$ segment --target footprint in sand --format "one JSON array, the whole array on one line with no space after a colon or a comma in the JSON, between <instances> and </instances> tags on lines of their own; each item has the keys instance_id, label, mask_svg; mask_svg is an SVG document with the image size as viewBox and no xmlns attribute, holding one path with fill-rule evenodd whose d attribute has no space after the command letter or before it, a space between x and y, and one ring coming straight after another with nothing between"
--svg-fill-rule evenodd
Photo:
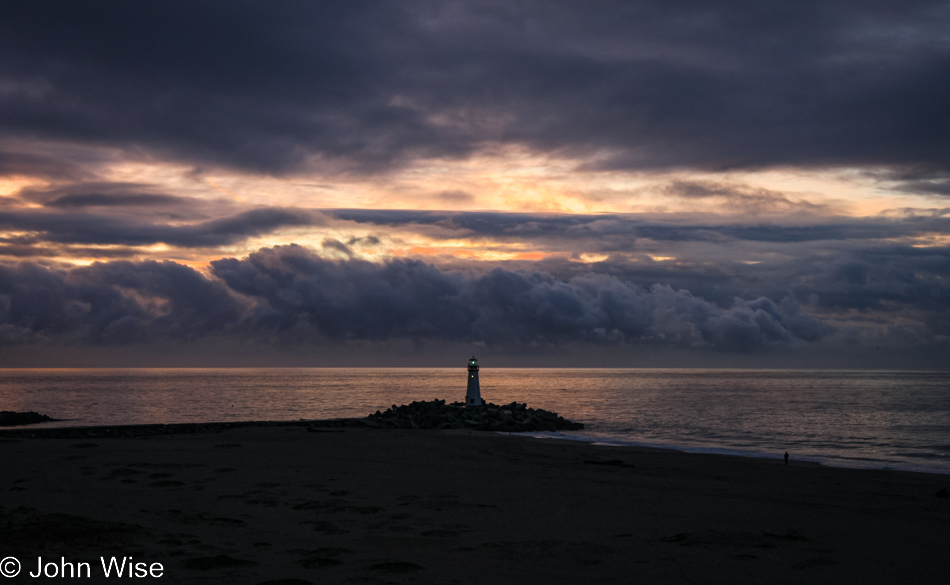
<instances>
[{"instance_id":1,"label":"footprint in sand","mask_svg":"<svg viewBox=\"0 0 950 585\"><path fill-rule=\"evenodd\" d=\"M421 535L426 537L445 538L453 538L459 536L458 532L450 530L430 530L428 531L421 532Z\"/></svg>"},{"instance_id":2,"label":"footprint in sand","mask_svg":"<svg viewBox=\"0 0 950 585\"><path fill-rule=\"evenodd\" d=\"M378 571L391 574L399 574L412 573L417 571L424 570L424 567L418 565L410 562L385 562L381 563L377 563L369 567L369 570L374 571Z\"/></svg>"},{"instance_id":3,"label":"footprint in sand","mask_svg":"<svg viewBox=\"0 0 950 585\"><path fill-rule=\"evenodd\" d=\"M827 558L812 558L792 564L792 568L801 570L802 569L807 569L832 566L837 564L837 561Z\"/></svg>"},{"instance_id":4,"label":"footprint in sand","mask_svg":"<svg viewBox=\"0 0 950 585\"><path fill-rule=\"evenodd\" d=\"M103 478L104 480L108 480L127 477L137 475L143 473L137 470L123 467L121 468L115 468L109 471Z\"/></svg>"},{"instance_id":5,"label":"footprint in sand","mask_svg":"<svg viewBox=\"0 0 950 585\"><path fill-rule=\"evenodd\" d=\"M173 517L180 522L191 525L233 526L238 527L245 526L245 522L239 519L220 516L212 516L202 513L192 514L188 514L178 510L169 510L169 515Z\"/></svg>"},{"instance_id":6,"label":"footprint in sand","mask_svg":"<svg viewBox=\"0 0 950 585\"><path fill-rule=\"evenodd\" d=\"M154 481L149 484L149 486L154 487L168 488L173 487L181 487L187 485L183 482L175 480L170 480L166 479L164 480Z\"/></svg>"},{"instance_id":7,"label":"footprint in sand","mask_svg":"<svg viewBox=\"0 0 950 585\"><path fill-rule=\"evenodd\" d=\"M315 557L317 558L310 558L299 561L300 565L306 568L319 568L333 566L338 566L344 564L344 561L337 559Z\"/></svg>"},{"instance_id":8,"label":"footprint in sand","mask_svg":"<svg viewBox=\"0 0 950 585\"><path fill-rule=\"evenodd\" d=\"M385 510L378 506L359 506L351 505L344 500L335 499L324 501L316 500L304 502L293 506L293 510L314 510L326 513L345 513L376 514Z\"/></svg>"},{"instance_id":9,"label":"footprint in sand","mask_svg":"<svg viewBox=\"0 0 950 585\"><path fill-rule=\"evenodd\" d=\"M218 556L200 557L196 557L182 561L182 566L187 569L194 570L205 571L246 566L257 565L255 561L240 559L226 555L216 555Z\"/></svg>"},{"instance_id":10,"label":"footprint in sand","mask_svg":"<svg viewBox=\"0 0 950 585\"><path fill-rule=\"evenodd\" d=\"M313 532L318 532L329 535L341 535L350 533L350 530L341 528L335 524L329 522L319 521L306 521L301 524L313 524Z\"/></svg>"}]
</instances>

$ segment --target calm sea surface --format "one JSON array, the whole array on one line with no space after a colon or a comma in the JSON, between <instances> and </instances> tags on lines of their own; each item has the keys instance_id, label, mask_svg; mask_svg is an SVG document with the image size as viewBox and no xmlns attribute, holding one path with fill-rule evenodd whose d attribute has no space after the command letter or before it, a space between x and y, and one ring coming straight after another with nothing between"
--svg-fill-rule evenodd
<instances>
[{"instance_id":1,"label":"calm sea surface","mask_svg":"<svg viewBox=\"0 0 950 585\"><path fill-rule=\"evenodd\" d=\"M598 442L668 447L691 451L779 457L787 450L794 459L818 461L837 466L907 469L950 474L950 372L892 372L716 370L481 369L482 397L496 403L527 402L529 406L551 410L589 426L585 431L557 435ZM63 426L257 420L289 420L364 416L393 404L438 398L452 402L464 398L466 379L465 369L424 368L414 369L334 368L276 369L158 369L0 370L0 410L39 411L64 421L36 426Z\"/></svg>"}]
</instances>

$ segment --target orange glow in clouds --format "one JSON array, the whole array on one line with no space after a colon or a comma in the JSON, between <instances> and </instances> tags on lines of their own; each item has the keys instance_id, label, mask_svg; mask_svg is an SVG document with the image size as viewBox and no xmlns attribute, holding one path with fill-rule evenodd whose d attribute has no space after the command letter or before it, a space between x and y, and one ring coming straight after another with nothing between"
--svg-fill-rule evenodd
<instances>
[{"instance_id":1,"label":"orange glow in clouds","mask_svg":"<svg viewBox=\"0 0 950 585\"><path fill-rule=\"evenodd\" d=\"M873 216L888 210L936 207L932 198L884 189L867 174L848 170L826 171L780 170L729 173L602 171L579 171L584 160L533 152L524 147L490 147L464 160L436 159L419 161L405 167L378 174L345 174L317 169L293 176L248 175L214 168L213 179L190 166L120 159L97 170L97 180L138 185L154 192L171 194L201 208L200 214L175 225L229 217L255 208L280 207L314 210L344 208L586 214L609 213L645 213L679 223L691 220L726 222L820 223L830 216ZM346 243L358 257L377 262L391 257L452 258L499 261L508 260L536 261L556 256L587 263L604 261L609 257L593 249L566 249L562 243L495 241L487 237L469 240L462 231L456 239L446 239L443 226L411 227L364 224L352 221L330 221L325 225L287 226L212 248L183 248L162 244L129 247L37 245L38 256L77 263L116 259L166 259L197 267L224 256L243 257L265 246L299 243L335 259L342 253L321 247L326 238ZM0 180L0 193L9 209L38 210L44 206L34 198L17 198L25 188L53 189L58 186L29 177L11 176ZM935 234L912 243L919 246L944 245L947 236ZM675 260L674 252L656 249L650 253L657 261ZM78 210L61 213L104 213L103 209ZM696 186L693 190L676 189L676 185ZM156 216L158 222L170 222L166 215ZM379 242L368 247L359 241Z\"/></svg>"}]
</instances>

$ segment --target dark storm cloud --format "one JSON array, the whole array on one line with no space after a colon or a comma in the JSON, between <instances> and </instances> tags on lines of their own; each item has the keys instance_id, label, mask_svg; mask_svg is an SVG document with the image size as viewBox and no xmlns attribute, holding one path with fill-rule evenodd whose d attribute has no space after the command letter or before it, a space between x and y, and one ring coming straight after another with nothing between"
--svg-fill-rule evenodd
<instances>
[{"instance_id":1,"label":"dark storm cloud","mask_svg":"<svg viewBox=\"0 0 950 585\"><path fill-rule=\"evenodd\" d=\"M0 177L11 176L26 176L57 180L80 180L87 177L88 173L81 165L75 162L47 155L9 151L0 151Z\"/></svg>"},{"instance_id":2,"label":"dark storm cloud","mask_svg":"<svg viewBox=\"0 0 950 585\"><path fill-rule=\"evenodd\" d=\"M906 182L900 186L900 190L911 193L917 194L950 196L950 178L942 178L935 180L926 180Z\"/></svg>"},{"instance_id":3,"label":"dark storm cloud","mask_svg":"<svg viewBox=\"0 0 950 585\"><path fill-rule=\"evenodd\" d=\"M660 187L659 191L664 194L686 199L715 199L722 202L722 208L724 212L750 214L767 213L820 212L824 206L802 201L792 201L785 194L771 190L711 181L696 181L674 180L668 184Z\"/></svg>"},{"instance_id":4,"label":"dark storm cloud","mask_svg":"<svg viewBox=\"0 0 950 585\"><path fill-rule=\"evenodd\" d=\"M417 151L435 154L466 150L469 146L425 122L423 113L391 104L392 91L385 86L397 55L389 56L387 29L406 25L407 16L388 2L372 6L357 2L329 6L295 1L278 9L251 2L170 3L141 8L119 2L101 2L83 6L41 2L35 5L4 6L0 15L0 53L16 56L0 65L2 125L12 133L106 144L143 146L172 157L274 171L296 167L312 154L354 159L368 168Z\"/></svg>"},{"instance_id":5,"label":"dark storm cloud","mask_svg":"<svg viewBox=\"0 0 950 585\"><path fill-rule=\"evenodd\" d=\"M564 266L541 263L530 269L499 267L478 272L443 268L416 260L362 261L343 242L327 239L323 249L345 256L333 260L296 245L265 248L243 259L227 258L212 262L210 276L172 262L104 262L85 267L44 266L34 262L0 264L0 338L5 344L50 343L124 344L212 337L284 345L350 342L479 343L520 353L535 348L625 346L703 348L742 353L820 344L840 349L851 343L899 342L937 347L950 335L950 249L891 246L864 249L839 258L825 255L749 267L653 265L652 269L620 263Z\"/></svg>"},{"instance_id":6,"label":"dark storm cloud","mask_svg":"<svg viewBox=\"0 0 950 585\"><path fill-rule=\"evenodd\" d=\"M108 344L144 343L161 339L193 339L222 334L289 341L371 340L476 341L496 346L522 347L582 342L596 345L651 342L667 345L747 350L806 343L822 338L830 329L814 318L800 315L798 302L789 296L777 303L763 297L747 301L736 299L725 310L688 292L661 285L639 288L605 275L590 274L564 281L545 273L497 269L481 276L442 270L422 262L397 260L380 265L357 260L331 261L297 246L262 249L245 260L225 259L213 262L215 281L174 262L111 262L70 269L44 267L31 262L0 266L0 338L6 345L47 341Z\"/></svg>"},{"instance_id":7,"label":"dark storm cloud","mask_svg":"<svg viewBox=\"0 0 950 585\"><path fill-rule=\"evenodd\" d=\"M50 207L70 208L91 207L159 207L187 205L188 199L176 196L157 194L127 195L121 195L94 193L64 195L45 204Z\"/></svg>"},{"instance_id":8,"label":"dark storm cloud","mask_svg":"<svg viewBox=\"0 0 950 585\"><path fill-rule=\"evenodd\" d=\"M11 344L49 341L63 343L103 343L108 344L145 343L159 339L196 339L224 329L239 319L240 303L224 287L189 268L172 262L135 262L117 261L109 263L69 269L48 268L31 262L0 266L0 343Z\"/></svg>"},{"instance_id":9,"label":"dark storm cloud","mask_svg":"<svg viewBox=\"0 0 950 585\"><path fill-rule=\"evenodd\" d=\"M808 288L819 295L821 305L835 309L856 309L890 312L895 306L910 307L928 314L932 325L940 327L941 333L950 333L950 260L950 247L916 248L908 246L892 245L859 250L843 258L815 260L813 277L808 281Z\"/></svg>"},{"instance_id":10,"label":"dark storm cloud","mask_svg":"<svg viewBox=\"0 0 950 585\"><path fill-rule=\"evenodd\" d=\"M274 207L252 209L228 199L202 199L171 195L161 192L155 185L123 182L80 181L44 188L26 188L0 202L0 231L10 230L8 234L0 234L0 255L23 257L33 254L39 257L88 257L103 258L132 256L137 252L136 247L162 243L172 247L201 248L239 242L254 236L272 232L288 226L317 225L323 222L320 212Z\"/></svg>"},{"instance_id":11,"label":"dark storm cloud","mask_svg":"<svg viewBox=\"0 0 950 585\"><path fill-rule=\"evenodd\" d=\"M950 173L944 170L926 169L896 169L881 171L882 170L867 172L870 176L885 184L888 188L912 194L927 195L950 196Z\"/></svg>"},{"instance_id":12,"label":"dark storm cloud","mask_svg":"<svg viewBox=\"0 0 950 585\"><path fill-rule=\"evenodd\" d=\"M313 157L352 169L378 170L419 158L464 156L488 143L521 144L541 151L592 157L589 168L750 168L774 165L833 166L925 166L947 173L950 162L950 49L945 36L950 10L943 0L776 3L608 0L583 3L551 1L365 1L338 3L282 2L278 6L256 2L46 2L38 0L0 6L0 128L15 136L135 147L185 161L203 161L268 172L301 170Z\"/></svg>"},{"instance_id":13,"label":"dark storm cloud","mask_svg":"<svg viewBox=\"0 0 950 585\"><path fill-rule=\"evenodd\" d=\"M723 308L731 307L734 299L807 299L812 310L831 319L876 319L883 322L915 321L932 336L950 335L950 248L937 246L916 247L899 240L949 233L945 209L928 213L861 218L830 217L815 225L723 222L714 217L695 216L658 220L644 216L613 214L571 215L363 210L331 210L332 216L379 227L397 226L438 238L468 238L485 241L535 243L545 249L607 253L607 258L592 265L557 257L530 263L507 262L495 264L510 270L541 271L561 281L573 282L594 272L646 290L658 285L689 293L694 297ZM675 255L675 261L657 263L644 254ZM808 338L803 328L797 337Z\"/></svg>"},{"instance_id":14,"label":"dark storm cloud","mask_svg":"<svg viewBox=\"0 0 950 585\"><path fill-rule=\"evenodd\" d=\"M321 244L322 249L326 251L334 251L338 252L347 258L352 259L355 255L348 245L335 239L329 238L325 238Z\"/></svg>"},{"instance_id":15,"label":"dark storm cloud","mask_svg":"<svg viewBox=\"0 0 950 585\"><path fill-rule=\"evenodd\" d=\"M47 187L31 187L22 189L17 192L17 197L25 201L55 208L114 207L136 207L135 213L142 213L143 208L166 208L173 207L181 210L182 215L201 205L208 205L207 201L163 193L154 185L139 183L96 181L75 181ZM217 208L226 207L219 202L215 202Z\"/></svg>"},{"instance_id":16,"label":"dark storm cloud","mask_svg":"<svg viewBox=\"0 0 950 585\"><path fill-rule=\"evenodd\" d=\"M395 260L381 265L357 260L342 262L327 260L296 246L263 249L244 260L228 259L212 262L213 273L232 289L259 302L255 323L272 331L299 332L303 327L327 338L384 340L403 338L458 341L520 346L583 341L596 344L651 341L665 344L746 349L801 343L821 338L829 329L813 318L800 315L798 302L788 296L779 303L763 298L747 301L737 299L725 310L688 292L663 285L642 288L602 274L589 274L564 281L543 272L496 269L482 275L443 271L424 262Z\"/></svg>"},{"instance_id":17,"label":"dark storm cloud","mask_svg":"<svg viewBox=\"0 0 950 585\"><path fill-rule=\"evenodd\" d=\"M131 258L142 252L139 248L131 247L111 247L107 248L75 246L58 246L40 243L32 239L17 238L13 239L3 238L0 241L0 256L4 256L20 258L66 258L70 257L87 258Z\"/></svg>"},{"instance_id":18,"label":"dark storm cloud","mask_svg":"<svg viewBox=\"0 0 950 585\"><path fill-rule=\"evenodd\" d=\"M846 217L829 217L816 224L789 225L778 222L729 221L713 216L674 216L661 220L649 215L627 214L562 214L350 209L333 209L322 211L333 218L378 226L392 226L419 231L431 237L451 239L461 237L493 239L502 241L563 240L597 239L603 245L602 252L630 249L623 242L632 243L637 238L674 242L678 241L725 242L733 240L794 243L897 238L930 232L950 232L950 218L941 212L928 217L899 218L883 217L856 218Z\"/></svg>"},{"instance_id":19,"label":"dark storm cloud","mask_svg":"<svg viewBox=\"0 0 950 585\"><path fill-rule=\"evenodd\" d=\"M35 232L37 240L56 243L118 245L138 246L162 243L182 247L203 247L218 246L242 241L252 236L268 233L283 227L305 225L319 225L322 221L320 214L294 209L262 208L250 210L219 218L183 225L160 222L135 221L128 218L97 214L83 214L52 212L37 212L30 210L0 211L0 229Z\"/></svg>"}]
</instances>

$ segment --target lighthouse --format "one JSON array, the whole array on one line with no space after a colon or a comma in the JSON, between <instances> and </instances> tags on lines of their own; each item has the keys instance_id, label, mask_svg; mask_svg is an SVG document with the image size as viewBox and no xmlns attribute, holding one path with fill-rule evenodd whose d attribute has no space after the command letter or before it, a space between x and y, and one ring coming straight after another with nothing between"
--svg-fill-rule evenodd
<instances>
[{"instance_id":1,"label":"lighthouse","mask_svg":"<svg viewBox=\"0 0 950 585\"><path fill-rule=\"evenodd\" d=\"M476 358L474 356L469 359L467 368L468 372L466 398L465 402L466 406L479 406L483 404L481 397L478 374L479 368Z\"/></svg>"}]
</instances>

